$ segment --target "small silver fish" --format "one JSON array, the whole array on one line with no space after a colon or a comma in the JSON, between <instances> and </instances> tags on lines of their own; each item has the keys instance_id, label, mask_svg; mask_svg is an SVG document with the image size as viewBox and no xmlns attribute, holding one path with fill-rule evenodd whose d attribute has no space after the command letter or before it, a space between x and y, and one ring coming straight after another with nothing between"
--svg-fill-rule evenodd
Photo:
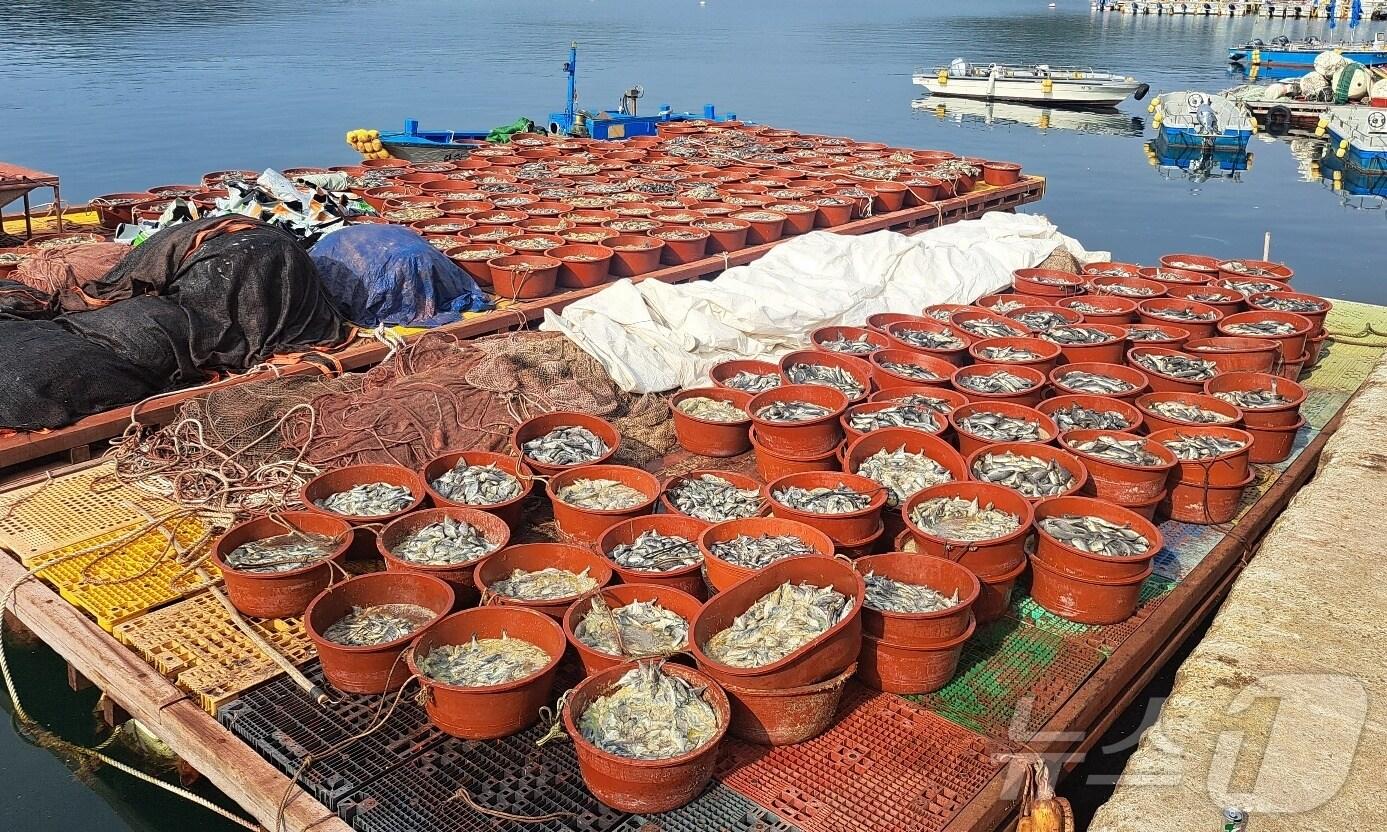
<instances>
[{"instance_id":1,"label":"small silver fish","mask_svg":"<svg viewBox=\"0 0 1387 832\"><path fill-rule=\"evenodd\" d=\"M1042 357L1037 353L1028 349L1005 346L987 346L979 350L980 357L989 362L1000 363L1006 363L1029 362L1038 360Z\"/></svg>"},{"instance_id":2,"label":"small silver fish","mask_svg":"<svg viewBox=\"0 0 1387 832\"><path fill-rule=\"evenodd\" d=\"M1135 389L1135 385L1121 379L1102 374L1083 371L1070 371L1061 374L1055 378L1058 384L1066 389L1085 393L1101 395L1108 395L1126 392Z\"/></svg>"},{"instance_id":3,"label":"small silver fish","mask_svg":"<svg viewBox=\"0 0 1387 832\"><path fill-rule=\"evenodd\" d=\"M880 366L884 369L901 376L922 381L938 381L943 378L922 366L910 363L889 361L881 361Z\"/></svg>"},{"instance_id":4,"label":"small silver fish","mask_svg":"<svg viewBox=\"0 0 1387 832\"><path fill-rule=\"evenodd\" d=\"M1129 340L1138 342L1149 341L1166 341L1170 340L1167 335L1160 330L1153 327L1132 326L1127 329L1127 336Z\"/></svg>"},{"instance_id":5,"label":"small silver fish","mask_svg":"<svg viewBox=\"0 0 1387 832\"><path fill-rule=\"evenodd\" d=\"M589 570L585 568L579 573L555 567L548 567L535 571L527 571L517 568L508 577L492 583L488 588L495 594L516 599L529 601L552 600L576 596L597 588L598 582L589 575Z\"/></svg>"},{"instance_id":6,"label":"small silver fish","mask_svg":"<svg viewBox=\"0 0 1387 832\"><path fill-rule=\"evenodd\" d=\"M866 433L888 427L914 427L937 433L941 426L934 411L924 406L903 403L873 410L849 412L847 422L852 429Z\"/></svg>"},{"instance_id":7,"label":"small silver fish","mask_svg":"<svg viewBox=\"0 0 1387 832\"><path fill-rule=\"evenodd\" d=\"M920 453L908 452L903 446L893 451L883 449L869 456L858 465L857 473L878 482L887 489L887 505L894 507L901 505L912 495L925 488L952 480L952 474L940 463Z\"/></svg>"},{"instance_id":8,"label":"small silver fish","mask_svg":"<svg viewBox=\"0 0 1387 832\"><path fill-rule=\"evenodd\" d=\"M487 539L480 530L469 524L446 516L442 521L424 526L408 535L394 547L391 553L400 559L415 563L431 565L459 564L477 560L495 550L498 546Z\"/></svg>"},{"instance_id":9,"label":"small silver fish","mask_svg":"<svg viewBox=\"0 0 1387 832\"><path fill-rule=\"evenodd\" d=\"M235 548L225 556L225 564L238 571L260 573L286 572L306 566L329 556L337 546L330 537L294 531L273 537L250 541Z\"/></svg>"},{"instance_id":10,"label":"small silver fish","mask_svg":"<svg viewBox=\"0 0 1387 832\"><path fill-rule=\"evenodd\" d=\"M754 394L779 387L782 383L780 375L776 373L770 373L760 374L749 371L741 371L728 378L723 382L727 387Z\"/></svg>"},{"instance_id":11,"label":"small silver fish","mask_svg":"<svg viewBox=\"0 0 1387 832\"><path fill-rule=\"evenodd\" d=\"M866 588L864 606L879 611L905 613L922 613L942 611L958 606L960 598L956 589L951 596L947 596L927 586L899 581L869 571L863 578Z\"/></svg>"},{"instance_id":12,"label":"small silver fish","mask_svg":"<svg viewBox=\"0 0 1387 832\"><path fill-rule=\"evenodd\" d=\"M1003 370L986 373L960 373L955 377L957 385L975 392L1001 395L1022 392L1037 386L1033 381Z\"/></svg>"},{"instance_id":13,"label":"small silver fish","mask_svg":"<svg viewBox=\"0 0 1387 832\"><path fill-rule=\"evenodd\" d=\"M384 482L357 484L346 491L334 493L325 498L315 501L315 505L337 514L364 517L385 516L406 509L414 500L414 496L408 488Z\"/></svg>"},{"instance_id":14,"label":"small silver fish","mask_svg":"<svg viewBox=\"0 0 1387 832\"><path fill-rule=\"evenodd\" d=\"M1096 410L1075 403L1054 410L1049 414L1061 431L1067 431L1075 429L1098 429L1124 431L1132 426L1121 412Z\"/></svg>"},{"instance_id":15,"label":"small silver fish","mask_svg":"<svg viewBox=\"0 0 1387 832\"><path fill-rule=\"evenodd\" d=\"M958 421L959 428L982 439L995 442L1024 441L1046 441L1050 438L1047 432L1041 429L1039 422L1032 420L1013 417L993 412L980 411L969 414Z\"/></svg>"},{"instance_id":16,"label":"small silver fish","mask_svg":"<svg viewBox=\"0 0 1387 832\"><path fill-rule=\"evenodd\" d=\"M842 483L832 487L819 487L808 489L796 486L792 486L772 492L772 497L782 505L801 511L817 514L845 514L866 509L871 503L873 498L871 494L865 494L854 490Z\"/></svg>"},{"instance_id":17,"label":"small silver fish","mask_svg":"<svg viewBox=\"0 0 1387 832\"><path fill-rule=\"evenodd\" d=\"M1145 286L1125 284L1098 284L1093 287L1100 293L1128 297L1150 297L1157 294L1157 290ZM1132 277L1127 273L1122 273L1123 277Z\"/></svg>"},{"instance_id":18,"label":"small silver fish","mask_svg":"<svg viewBox=\"0 0 1387 832\"><path fill-rule=\"evenodd\" d=\"M796 401L776 401L759 409L756 413L756 417L764 421L790 423L811 421L828 416L833 412L828 408L812 403Z\"/></svg>"},{"instance_id":19,"label":"small silver fish","mask_svg":"<svg viewBox=\"0 0 1387 832\"><path fill-rule=\"evenodd\" d=\"M1012 319L1017 321L1033 332L1046 332L1056 328L1069 326L1070 319L1061 313L1052 310L1036 309L1029 309L1009 315Z\"/></svg>"},{"instance_id":20,"label":"small silver fish","mask_svg":"<svg viewBox=\"0 0 1387 832\"><path fill-rule=\"evenodd\" d=\"M951 541L972 542L995 539L1012 533L1021 528L1020 518L1009 512L995 508L992 504L980 505L979 501L953 497L936 497L922 502L914 507L911 517L912 522L919 528L932 536Z\"/></svg>"},{"instance_id":21,"label":"small silver fish","mask_svg":"<svg viewBox=\"0 0 1387 832\"><path fill-rule=\"evenodd\" d=\"M1200 424L1222 424L1233 423L1235 419L1224 414L1216 412L1200 406L1176 401L1156 401L1147 405L1148 409L1166 418L1177 421Z\"/></svg>"},{"instance_id":22,"label":"small silver fish","mask_svg":"<svg viewBox=\"0 0 1387 832\"><path fill-rule=\"evenodd\" d=\"M1250 305L1256 308L1268 310L1287 312L1299 314L1312 314L1327 311L1328 305L1320 302L1296 298L1262 297L1250 301Z\"/></svg>"},{"instance_id":23,"label":"small silver fish","mask_svg":"<svg viewBox=\"0 0 1387 832\"><path fill-rule=\"evenodd\" d=\"M701 396L696 396L680 400L676 406L680 411L696 418L708 421L732 423L748 420L749 416L743 409L730 402Z\"/></svg>"},{"instance_id":24,"label":"small silver fish","mask_svg":"<svg viewBox=\"0 0 1387 832\"><path fill-rule=\"evenodd\" d=\"M984 318L976 318L957 322L958 326L968 332L980 338L1019 337L1025 335L1024 331L1019 327Z\"/></svg>"},{"instance_id":25,"label":"small silver fish","mask_svg":"<svg viewBox=\"0 0 1387 832\"><path fill-rule=\"evenodd\" d=\"M1173 378L1189 381L1203 381L1213 378L1217 373L1217 364L1213 361L1182 355L1167 355L1151 353L1136 353L1133 357L1134 362L1143 369Z\"/></svg>"},{"instance_id":26,"label":"small silver fish","mask_svg":"<svg viewBox=\"0 0 1387 832\"><path fill-rule=\"evenodd\" d=\"M803 363L795 363L786 368L786 375L793 384L811 384L830 387L840 390L850 399L860 397L866 392L864 386L852 375L840 367L826 365Z\"/></svg>"},{"instance_id":27,"label":"small silver fish","mask_svg":"<svg viewBox=\"0 0 1387 832\"><path fill-rule=\"evenodd\" d=\"M696 545L686 538L675 535L664 535L653 530L643 531L631 544L619 544L612 549L609 555L617 564L627 569L657 572L664 572L682 568L701 562L702 556Z\"/></svg>"},{"instance_id":28,"label":"small silver fish","mask_svg":"<svg viewBox=\"0 0 1387 832\"><path fill-rule=\"evenodd\" d=\"M723 664L740 668L761 667L773 663L789 655L850 616L853 610L853 599L832 588L786 582L756 601L727 628L713 635L701 648L708 657Z\"/></svg>"},{"instance_id":29,"label":"small silver fish","mask_svg":"<svg viewBox=\"0 0 1387 832\"><path fill-rule=\"evenodd\" d=\"M1041 333L1041 337L1061 345L1074 345L1099 344L1112 340L1110 336L1099 330L1077 325L1071 326L1065 325L1053 327Z\"/></svg>"},{"instance_id":30,"label":"small silver fish","mask_svg":"<svg viewBox=\"0 0 1387 832\"><path fill-rule=\"evenodd\" d=\"M711 553L719 559L732 564L755 570L763 568L773 562L788 557L810 555L816 554L815 550L801 538L791 535L763 535L755 537L744 535L739 535L729 540L713 544L710 548Z\"/></svg>"},{"instance_id":31,"label":"small silver fish","mask_svg":"<svg viewBox=\"0 0 1387 832\"><path fill-rule=\"evenodd\" d=\"M576 720L580 732L587 741L610 754L633 759L656 760L688 754L711 741L721 727L717 714L703 698L703 692L679 677L666 673L658 662L647 661L626 672L608 692L591 700Z\"/></svg>"},{"instance_id":32,"label":"small silver fish","mask_svg":"<svg viewBox=\"0 0 1387 832\"><path fill-rule=\"evenodd\" d=\"M1040 520L1037 526L1047 534L1066 545L1084 552L1109 556L1128 557L1147 553L1152 545L1146 537L1125 524L1118 524L1101 517L1084 515L1060 515Z\"/></svg>"},{"instance_id":33,"label":"small silver fish","mask_svg":"<svg viewBox=\"0 0 1387 832\"><path fill-rule=\"evenodd\" d=\"M818 342L820 347L833 352L858 356L868 355L881 349L879 345L869 342L868 336L864 335L856 339L849 339L845 337L841 337Z\"/></svg>"},{"instance_id":34,"label":"small silver fish","mask_svg":"<svg viewBox=\"0 0 1387 832\"><path fill-rule=\"evenodd\" d=\"M1146 313L1153 317L1174 321L1206 322L1216 320L1219 314L1214 310L1202 311L1195 309L1191 306L1183 307L1168 307L1152 310Z\"/></svg>"},{"instance_id":35,"label":"small silver fish","mask_svg":"<svg viewBox=\"0 0 1387 832\"><path fill-rule=\"evenodd\" d=\"M493 505L510 501L520 496L523 491L521 483L516 477L494 465L471 465L461 461L457 466L445 472L431 483L432 487L446 499L469 505Z\"/></svg>"},{"instance_id":36,"label":"small silver fish","mask_svg":"<svg viewBox=\"0 0 1387 832\"><path fill-rule=\"evenodd\" d=\"M1073 474L1056 462L1008 451L1000 454L986 453L973 463L972 472L976 479L1012 488L1030 498L1049 497L1064 493L1070 489L1074 481Z\"/></svg>"},{"instance_id":37,"label":"small silver fish","mask_svg":"<svg viewBox=\"0 0 1387 832\"><path fill-rule=\"evenodd\" d=\"M536 645L518 638L512 638L503 632L500 638L477 639L475 634L467 644L437 646L416 658L416 664L423 675L437 682L460 687L482 687L508 683L527 677L548 665L551 659L550 655Z\"/></svg>"},{"instance_id":38,"label":"small silver fish","mask_svg":"<svg viewBox=\"0 0 1387 832\"><path fill-rule=\"evenodd\" d=\"M1230 278L1219 281L1216 285L1220 287L1239 292L1246 297L1256 294L1284 290L1283 286L1269 281L1243 278Z\"/></svg>"},{"instance_id":39,"label":"small silver fish","mask_svg":"<svg viewBox=\"0 0 1387 832\"><path fill-rule=\"evenodd\" d=\"M1296 326L1288 322L1266 320L1268 321L1246 322L1225 324L1224 328L1226 332L1235 335L1253 337L1279 337L1294 334L1297 330Z\"/></svg>"},{"instance_id":40,"label":"small silver fish","mask_svg":"<svg viewBox=\"0 0 1387 832\"><path fill-rule=\"evenodd\" d=\"M574 633L578 640L595 650L611 655L635 658L667 655L684 650L688 641L688 621L654 601L635 601L620 607L610 608L599 593L593 597L591 607L574 628Z\"/></svg>"},{"instance_id":41,"label":"small silver fish","mask_svg":"<svg viewBox=\"0 0 1387 832\"><path fill-rule=\"evenodd\" d=\"M670 490L669 499L679 511L690 516L712 522L755 516L762 508L761 492L756 488L742 489L723 477L707 473L694 477L685 477L674 483Z\"/></svg>"},{"instance_id":42,"label":"small silver fish","mask_svg":"<svg viewBox=\"0 0 1387 832\"><path fill-rule=\"evenodd\" d=\"M1242 409L1263 409L1279 407L1292 401L1274 389L1267 388L1219 392L1212 394Z\"/></svg>"},{"instance_id":43,"label":"small silver fish","mask_svg":"<svg viewBox=\"0 0 1387 832\"><path fill-rule=\"evenodd\" d=\"M563 503L581 508L601 510L619 510L633 508L649 500L646 494L626 484L613 480L579 478L560 488L556 494Z\"/></svg>"},{"instance_id":44,"label":"small silver fish","mask_svg":"<svg viewBox=\"0 0 1387 832\"><path fill-rule=\"evenodd\" d=\"M384 644L406 637L438 617L435 612L420 605L405 603L396 603L362 607L356 606L347 614L323 630L323 637L330 641L347 646L366 646Z\"/></svg>"},{"instance_id":45,"label":"small silver fish","mask_svg":"<svg viewBox=\"0 0 1387 832\"><path fill-rule=\"evenodd\" d=\"M1240 441L1205 435L1176 434L1175 438L1163 440L1162 444L1176 454L1181 460L1190 461L1214 459L1246 448L1247 443Z\"/></svg>"},{"instance_id":46,"label":"small silver fish","mask_svg":"<svg viewBox=\"0 0 1387 832\"><path fill-rule=\"evenodd\" d=\"M893 331L893 335L898 339L914 347L933 350L952 350L963 349L966 345L960 338L949 332L942 332L901 328Z\"/></svg>"},{"instance_id":47,"label":"small silver fish","mask_svg":"<svg viewBox=\"0 0 1387 832\"><path fill-rule=\"evenodd\" d=\"M1107 460L1142 467L1153 467L1161 465L1161 459L1146 449L1147 440L1143 439L1124 440L1105 436L1100 436L1094 439L1083 441L1066 440L1066 444L1077 452L1090 455Z\"/></svg>"},{"instance_id":48,"label":"small silver fish","mask_svg":"<svg viewBox=\"0 0 1387 832\"><path fill-rule=\"evenodd\" d=\"M1222 262L1219 266L1220 270L1250 277L1275 277L1274 272L1260 267L1249 265L1247 262L1239 260L1231 260Z\"/></svg>"},{"instance_id":49,"label":"small silver fish","mask_svg":"<svg viewBox=\"0 0 1387 832\"><path fill-rule=\"evenodd\" d=\"M602 458L611 450L605 441L586 428L579 426L564 426L553 430L543 436L525 442L521 448L526 456L543 464L570 466L586 464Z\"/></svg>"}]
</instances>

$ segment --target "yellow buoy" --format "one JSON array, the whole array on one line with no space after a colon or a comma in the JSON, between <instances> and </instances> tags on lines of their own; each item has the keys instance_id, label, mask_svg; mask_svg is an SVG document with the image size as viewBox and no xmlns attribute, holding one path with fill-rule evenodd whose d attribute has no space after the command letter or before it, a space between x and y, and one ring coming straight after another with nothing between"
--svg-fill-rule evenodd
<instances>
[{"instance_id":1,"label":"yellow buoy","mask_svg":"<svg viewBox=\"0 0 1387 832\"><path fill-rule=\"evenodd\" d=\"M941 85L947 85L948 81L948 71L941 69L938 73L937 78L937 82Z\"/></svg>"},{"instance_id":2,"label":"yellow buoy","mask_svg":"<svg viewBox=\"0 0 1387 832\"><path fill-rule=\"evenodd\" d=\"M1335 151L1336 157L1340 158L1344 158L1346 155L1346 149L1341 148Z\"/></svg>"},{"instance_id":3,"label":"yellow buoy","mask_svg":"<svg viewBox=\"0 0 1387 832\"><path fill-rule=\"evenodd\" d=\"M1047 92L1052 91L1053 87L1053 83L1052 79L1047 77L1042 82L1042 89Z\"/></svg>"}]
</instances>

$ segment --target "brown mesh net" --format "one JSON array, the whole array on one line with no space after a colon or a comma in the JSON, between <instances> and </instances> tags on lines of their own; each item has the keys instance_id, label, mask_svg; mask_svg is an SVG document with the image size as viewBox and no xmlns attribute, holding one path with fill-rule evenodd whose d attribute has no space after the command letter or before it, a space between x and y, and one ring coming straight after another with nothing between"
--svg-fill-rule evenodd
<instances>
[{"instance_id":1,"label":"brown mesh net","mask_svg":"<svg viewBox=\"0 0 1387 832\"><path fill-rule=\"evenodd\" d=\"M1051 269L1076 274L1081 272L1081 265L1075 257L1063 246L1059 246L1043 261L1036 268Z\"/></svg>"}]
</instances>

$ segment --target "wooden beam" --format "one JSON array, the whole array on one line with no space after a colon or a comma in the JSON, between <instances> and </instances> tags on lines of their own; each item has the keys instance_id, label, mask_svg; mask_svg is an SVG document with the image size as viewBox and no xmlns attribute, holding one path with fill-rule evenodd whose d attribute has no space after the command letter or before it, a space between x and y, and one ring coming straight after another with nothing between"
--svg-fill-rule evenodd
<instances>
[{"instance_id":1,"label":"wooden beam","mask_svg":"<svg viewBox=\"0 0 1387 832\"><path fill-rule=\"evenodd\" d=\"M209 716L193 700L38 580L27 580L16 590L11 609L22 622L118 705L165 742L179 756L254 817L265 829L275 829L279 801L290 786L290 780ZM291 791L295 796L285 814L284 827L289 832L350 832L348 825L295 785ZM8 556L0 555L0 585L10 586L27 574L23 567Z\"/></svg>"}]
</instances>

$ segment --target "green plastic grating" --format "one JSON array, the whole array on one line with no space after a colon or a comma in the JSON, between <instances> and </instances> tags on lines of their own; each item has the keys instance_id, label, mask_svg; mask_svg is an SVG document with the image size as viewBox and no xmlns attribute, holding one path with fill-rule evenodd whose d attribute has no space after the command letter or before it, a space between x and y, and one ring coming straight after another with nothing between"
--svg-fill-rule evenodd
<instances>
[{"instance_id":1,"label":"green plastic grating","mask_svg":"<svg viewBox=\"0 0 1387 832\"><path fill-rule=\"evenodd\" d=\"M981 629L967 642L956 674L950 684L931 694L908 698L958 724L987 736L1018 742L1028 742L1103 662L1104 654L1081 639L1052 632L1007 616Z\"/></svg>"},{"instance_id":2,"label":"green plastic grating","mask_svg":"<svg viewBox=\"0 0 1387 832\"><path fill-rule=\"evenodd\" d=\"M114 544L142 527L137 526L112 532L50 552L25 564L36 569L38 577L53 585L68 602L92 615L103 629L110 631L117 624L202 589L203 581L196 574L180 575L185 569L169 551L168 537L163 527L157 528L113 548ZM184 551L205 538L209 527L193 517L174 523L177 550ZM208 574L217 575L216 566L207 564Z\"/></svg>"},{"instance_id":3,"label":"green plastic grating","mask_svg":"<svg viewBox=\"0 0 1387 832\"><path fill-rule=\"evenodd\" d=\"M1028 587L1019 582L1011 603L1009 614L1024 623L1058 635L1081 640L1093 646L1105 655L1109 655L1142 625L1156 607L1160 605L1176 586L1175 581L1153 574L1143 583L1136 613L1126 621L1112 625L1090 625L1073 622L1055 615L1042 607L1027 593Z\"/></svg>"},{"instance_id":4,"label":"green plastic grating","mask_svg":"<svg viewBox=\"0 0 1387 832\"><path fill-rule=\"evenodd\" d=\"M113 633L118 640L138 653L161 673L198 697L203 707L214 715L220 706L245 691L279 674L281 669L234 625L221 603L208 591L115 625ZM314 659L316 653L299 619L253 619L247 619L253 628L291 662L298 665Z\"/></svg>"}]
</instances>

